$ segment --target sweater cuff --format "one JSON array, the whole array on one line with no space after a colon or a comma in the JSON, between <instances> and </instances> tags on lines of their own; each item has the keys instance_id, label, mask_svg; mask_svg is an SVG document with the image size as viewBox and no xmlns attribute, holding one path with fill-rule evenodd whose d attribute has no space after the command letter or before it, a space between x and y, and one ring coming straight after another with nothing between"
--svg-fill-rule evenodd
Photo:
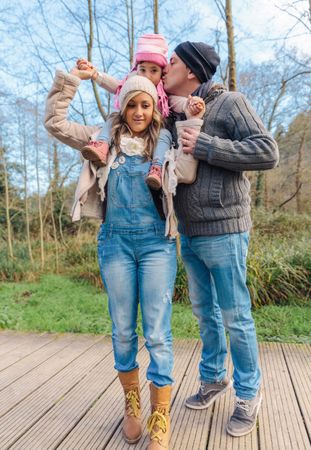
<instances>
[{"instance_id":1,"label":"sweater cuff","mask_svg":"<svg viewBox=\"0 0 311 450\"><path fill-rule=\"evenodd\" d=\"M196 159L208 161L210 157L212 150L210 144L212 144L213 137L210 136L205 133L200 133L195 147L193 155Z\"/></svg>"}]
</instances>

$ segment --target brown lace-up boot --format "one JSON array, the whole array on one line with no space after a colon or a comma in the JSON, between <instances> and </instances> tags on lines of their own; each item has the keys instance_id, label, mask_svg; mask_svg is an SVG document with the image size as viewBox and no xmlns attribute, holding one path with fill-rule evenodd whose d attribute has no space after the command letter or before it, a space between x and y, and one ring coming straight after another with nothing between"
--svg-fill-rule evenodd
<instances>
[{"instance_id":1,"label":"brown lace-up boot","mask_svg":"<svg viewBox=\"0 0 311 450\"><path fill-rule=\"evenodd\" d=\"M168 450L170 431L170 418L169 413L170 409L171 389L171 384L160 388L151 383L150 386L151 415L148 419L147 425L147 429L150 436L150 441L147 450Z\"/></svg>"},{"instance_id":2,"label":"brown lace-up boot","mask_svg":"<svg viewBox=\"0 0 311 450\"><path fill-rule=\"evenodd\" d=\"M140 438L142 434L141 419L140 397L139 380L139 370L138 368L128 372L118 372L119 379L123 387L125 398L125 408L123 424L123 435L126 442L131 443L136 443Z\"/></svg>"}]
</instances>

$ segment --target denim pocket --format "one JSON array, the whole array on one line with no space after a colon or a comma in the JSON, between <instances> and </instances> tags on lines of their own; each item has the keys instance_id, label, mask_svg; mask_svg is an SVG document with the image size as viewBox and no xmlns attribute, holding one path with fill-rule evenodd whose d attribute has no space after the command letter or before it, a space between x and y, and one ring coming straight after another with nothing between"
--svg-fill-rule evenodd
<instances>
[{"instance_id":1,"label":"denim pocket","mask_svg":"<svg viewBox=\"0 0 311 450\"><path fill-rule=\"evenodd\" d=\"M241 252L241 256L243 261L245 261L247 257L248 253L249 237L249 233L247 232L243 232L245 233L239 233L240 244Z\"/></svg>"},{"instance_id":2,"label":"denim pocket","mask_svg":"<svg viewBox=\"0 0 311 450\"><path fill-rule=\"evenodd\" d=\"M110 188L112 202L118 207L135 208L148 206L153 199L149 189L144 179L146 174L142 172L127 173L123 172L116 172L109 182L111 183Z\"/></svg>"}]
</instances>

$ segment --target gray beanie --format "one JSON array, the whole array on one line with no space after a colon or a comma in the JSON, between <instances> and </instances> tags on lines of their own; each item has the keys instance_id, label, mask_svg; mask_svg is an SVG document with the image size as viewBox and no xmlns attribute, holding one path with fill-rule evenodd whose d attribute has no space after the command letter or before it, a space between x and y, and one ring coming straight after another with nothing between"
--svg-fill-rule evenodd
<instances>
[{"instance_id":1,"label":"gray beanie","mask_svg":"<svg viewBox=\"0 0 311 450\"><path fill-rule=\"evenodd\" d=\"M213 47L201 42L191 42L187 41L180 44L175 48L175 52L177 55L194 74L202 84L212 78L215 73L218 66L220 62L220 58Z\"/></svg>"}]
</instances>

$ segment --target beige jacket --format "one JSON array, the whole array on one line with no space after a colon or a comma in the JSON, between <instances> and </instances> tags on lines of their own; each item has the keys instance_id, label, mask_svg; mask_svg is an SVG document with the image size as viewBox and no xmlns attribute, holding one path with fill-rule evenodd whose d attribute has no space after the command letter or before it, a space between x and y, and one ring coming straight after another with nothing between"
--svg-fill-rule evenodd
<instances>
[{"instance_id":1,"label":"beige jacket","mask_svg":"<svg viewBox=\"0 0 311 450\"><path fill-rule=\"evenodd\" d=\"M45 122L45 127L49 133L63 143L75 149L79 150L88 143L90 138L95 139L100 131L100 127L96 126L88 126L67 120L68 108L77 91L80 83L80 79L73 75L57 70L55 76L52 86L48 94L46 105ZM103 203L99 195L98 178L97 169L91 162L84 160L75 194L74 203L72 209L72 221L79 220L83 215L103 220ZM166 235L173 237L177 234L176 220L173 208L172 194L169 187L169 177L168 172L164 177L164 184L163 209L166 215ZM107 166L101 170L101 179L107 181L111 165L116 155L113 150L109 155Z\"/></svg>"}]
</instances>

